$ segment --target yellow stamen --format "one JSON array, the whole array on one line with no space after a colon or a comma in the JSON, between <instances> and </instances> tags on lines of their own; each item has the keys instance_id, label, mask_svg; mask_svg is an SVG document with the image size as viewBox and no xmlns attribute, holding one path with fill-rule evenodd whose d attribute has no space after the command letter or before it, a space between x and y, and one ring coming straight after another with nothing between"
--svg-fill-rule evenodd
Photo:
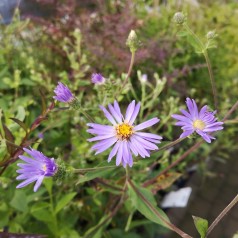
<instances>
[{"instance_id":1,"label":"yellow stamen","mask_svg":"<svg viewBox=\"0 0 238 238\"><path fill-rule=\"evenodd\" d=\"M43 169L46 173L47 168L45 164L43 165Z\"/></svg>"},{"instance_id":2,"label":"yellow stamen","mask_svg":"<svg viewBox=\"0 0 238 238\"><path fill-rule=\"evenodd\" d=\"M194 121L193 124L194 129L204 130L203 129L205 128L206 124L201 120L198 119Z\"/></svg>"},{"instance_id":3,"label":"yellow stamen","mask_svg":"<svg viewBox=\"0 0 238 238\"><path fill-rule=\"evenodd\" d=\"M116 128L117 136L120 137L118 138L122 140L124 139L128 139L133 133L133 127L131 125L124 123L122 124L117 126Z\"/></svg>"}]
</instances>

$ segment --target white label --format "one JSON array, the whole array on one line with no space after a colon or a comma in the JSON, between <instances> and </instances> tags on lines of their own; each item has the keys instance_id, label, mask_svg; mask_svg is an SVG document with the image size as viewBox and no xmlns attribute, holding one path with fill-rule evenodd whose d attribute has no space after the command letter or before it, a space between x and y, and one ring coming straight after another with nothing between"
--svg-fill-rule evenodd
<instances>
[{"instance_id":1,"label":"white label","mask_svg":"<svg viewBox=\"0 0 238 238\"><path fill-rule=\"evenodd\" d=\"M184 187L186 188L182 188L176 191L172 191L167 194L164 198L161 204L162 209L163 208L176 207L186 207L191 193L192 192L192 188L190 187Z\"/></svg>"}]
</instances>

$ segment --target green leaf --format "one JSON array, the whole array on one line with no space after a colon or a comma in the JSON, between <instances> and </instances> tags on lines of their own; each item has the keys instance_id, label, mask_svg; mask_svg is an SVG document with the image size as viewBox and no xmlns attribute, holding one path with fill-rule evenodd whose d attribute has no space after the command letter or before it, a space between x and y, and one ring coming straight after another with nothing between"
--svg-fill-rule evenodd
<instances>
[{"instance_id":1,"label":"green leaf","mask_svg":"<svg viewBox=\"0 0 238 238\"><path fill-rule=\"evenodd\" d=\"M156 223L168 228L167 222L170 223L170 222L167 216L161 209L156 206L156 201L152 193L148 189L142 188L135 184L131 182L128 187L129 196L135 208L141 213L148 219Z\"/></svg>"},{"instance_id":2,"label":"green leaf","mask_svg":"<svg viewBox=\"0 0 238 238\"><path fill-rule=\"evenodd\" d=\"M3 129L5 134L5 139L7 140L6 143L7 145L7 149L10 154L13 152L14 152L15 148L14 143L15 139L13 135L6 125L5 124L1 124L3 125Z\"/></svg>"},{"instance_id":3,"label":"green leaf","mask_svg":"<svg viewBox=\"0 0 238 238\"><path fill-rule=\"evenodd\" d=\"M12 120L18 124L18 125L24 129L27 134L27 126L24 124L26 123L24 123L18 119L16 118L9 118Z\"/></svg>"},{"instance_id":4,"label":"green leaf","mask_svg":"<svg viewBox=\"0 0 238 238\"><path fill-rule=\"evenodd\" d=\"M113 167L108 167L108 163L106 162L104 162L100 164L99 165L97 168L96 166L94 171L91 171L86 173L77 181L76 185L79 185L77 184L85 182L95 179L93 178L101 177L105 176L111 173L113 169L114 170L118 167L111 166ZM102 167L106 166L105 167L105 168Z\"/></svg>"},{"instance_id":5,"label":"green leaf","mask_svg":"<svg viewBox=\"0 0 238 238\"><path fill-rule=\"evenodd\" d=\"M53 193L52 192L53 181L52 178L46 178L48 179L44 179L43 182L49 194Z\"/></svg>"},{"instance_id":6,"label":"green leaf","mask_svg":"<svg viewBox=\"0 0 238 238\"><path fill-rule=\"evenodd\" d=\"M201 236L201 238L205 238L206 236L206 235L208 228L208 221L205 219L199 217L193 216L192 215L194 222L195 226L197 230Z\"/></svg>"},{"instance_id":7,"label":"green leaf","mask_svg":"<svg viewBox=\"0 0 238 238\"><path fill-rule=\"evenodd\" d=\"M47 224L48 222L52 222L54 219L51 212L50 213L49 209L42 209L44 208L36 210L31 211L31 214L38 220L43 222Z\"/></svg>"},{"instance_id":8,"label":"green leaf","mask_svg":"<svg viewBox=\"0 0 238 238\"><path fill-rule=\"evenodd\" d=\"M23 191L21 190L15 190L14 196L13 197L10 203L11 206L19 211L24 212L26 212L28 210L28 206L27 197Z\"/></svg>"},{"instance_id":9,"label":"green leaf","mask_svg":"<svg viewBox=\"0 0 238 238\"><path fill-rule=\"evenodd\" d=\"M77 193L76 192L72 192L72 193L67 194L61 198L61 199L57 204L55 210L55 214L57 213L63 208L74 198Z\"/></svg>"},{"instance_id":10,"label":"green leaf","mask_svg":"<svg viewBox=\"0 0 238 238\"><path fill-rule=\"evenodd\" d=\"M202 53L203 51L203 47L200 42L196 39L195 39L193 35L189 34L188 33L187 38L188 42L192 45L197 53Z\"/></svg>"}]
</instances>

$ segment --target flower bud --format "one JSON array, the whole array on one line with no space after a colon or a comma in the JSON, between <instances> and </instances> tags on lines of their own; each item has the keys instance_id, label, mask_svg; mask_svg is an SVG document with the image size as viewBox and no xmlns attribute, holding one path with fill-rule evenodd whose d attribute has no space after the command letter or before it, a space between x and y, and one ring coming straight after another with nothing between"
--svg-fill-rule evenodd
<instances>
[{"instance_id":1,"label":"flower bud","mask_svg":"<svg viewBox=\"0 0 238 238\"><path fill-rule=\"evenodd\" d=\"M185 15L181 12L178 12L174 14L173 21L179 25L183 25L181 24L185 23L186 19Z\"/></svg>"},{"instance_id":2,"label":"flower bud","mask_svg":"<svg viewBox=\"0 0 238 238\"><path fill-rule=\"evenodd\" d=\"M213 38L217 37L217 35L215 31L209 31L206 35L207 39L210 40L215 39Z\"/></svg>"},{"instance_id":3,"label":"flower bud","mask_svg":"<svg viewBox=\"0 0 238 238\"><path fill-rule=\"evenodd\" d=\"M133 30L132 29L127 39L126 44L130 49L131 52L135 52L139 47L141 43L140 42L137 36L135 31Z\"/></svg>"}]
</instances>

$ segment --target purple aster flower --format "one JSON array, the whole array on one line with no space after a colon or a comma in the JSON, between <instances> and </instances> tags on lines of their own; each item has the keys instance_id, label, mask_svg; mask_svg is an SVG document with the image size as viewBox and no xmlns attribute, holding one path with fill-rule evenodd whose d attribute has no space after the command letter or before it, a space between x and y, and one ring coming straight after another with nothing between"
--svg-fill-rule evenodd
<instances>
[{"instance_id":1,"label":"purple aster flower","mask_svg":"<svg viewBox=\"0 0 238 238\"><path fill-rule=\"evenodd\" d=\"M91 82L95 84L103 84L105 82L105 78L99 73L93 73L91 78Z\"/></svg>"},{"instance_id":2,"label":"purple aster flower","mask_svg":"<svg viewBox=\"0 0 238 238\"><path fill-rule=\"evenodd\" d=\"M95 150L97 154L101 153L106 150L110 147L113 146L108 158L109 163L113 157L116 156L116 165L122 164L125 168L127 164L131 167L133 164L132 152L136 156L140 155L142 158L150 157L150 151L158 149L158 148L155 144L159 143L162 138L161 136L150 133L140 132L142 130L155 124L159 122L159 118L153 118L138 125L134 125L134 122L139 112L140 108L140 102L136 106L135 101L131 102L127 108L125 118L122 115L117 101L114 101L114 105L108 104L109 111L101 105L100 107L106 117L112 125L104 125L93 123L86 124L91 128L87 130L90 134L95 134L96 136L88 140L89 142L95 141L99 141L93 147L92 145L92 150Z\"/></svg>"},{"instance_id":3,"label":"purple aster flower","mask_svg":"<svg viewBox=\"0 0 238 238\"><path fill-rule=\"evenodd\" d=\"M67 86L60 82L58 82L58 84L54 91L56 95L56 96L53 97L54 99L59 101L61 102L68 103L73 101L74 99L74 97L70 90Z\"/></svg>"},{"instance_id":4,"label":"purple aster flower","mask_svg":"<svg viewBox=\"0 0 238 238\"><path fill-rule=\"evenodd\" d=\"M20 159L26 162L27 163L20 163L16 164L21 168L15 172L21 174L15 179L20 180L25 180L18 185L17 188L21 188L26 186L31 183L36 181L34 188L34 192L36 192L40 186L45 176L46 177L50 177L54 175L57 171L57 166L53 158L50 159L40 152L36 150L32 149L31 150L24 148L23 150L29 154L32 158L27 157L22 155L19 156Z\"/></svg>"},{"instance_id":5,"label":"purple aster flower","mask_svg":"<svg viewBox=\"0 0 238 238\"><path fill-rule=\"evenodd\" d=\"M206 142L211 143L211 139L216 139L209 134L211 133L220 130L224 129L223 128L222 126L223 122L217 122L217 118L214 116L216 112L216 111L212 112L208 111L207 105L203 106L199 112L198 108L196 103L194 99L186 98L186 102L189 112L185 110L181 109L182 115L173 114L172 117L178 120L178 122L174 125L181 126L182 126L182 130L184 131L180 136L180 138L189 136L190 135L195 132L201 136Z\"/></svg>"}]
</instances>

